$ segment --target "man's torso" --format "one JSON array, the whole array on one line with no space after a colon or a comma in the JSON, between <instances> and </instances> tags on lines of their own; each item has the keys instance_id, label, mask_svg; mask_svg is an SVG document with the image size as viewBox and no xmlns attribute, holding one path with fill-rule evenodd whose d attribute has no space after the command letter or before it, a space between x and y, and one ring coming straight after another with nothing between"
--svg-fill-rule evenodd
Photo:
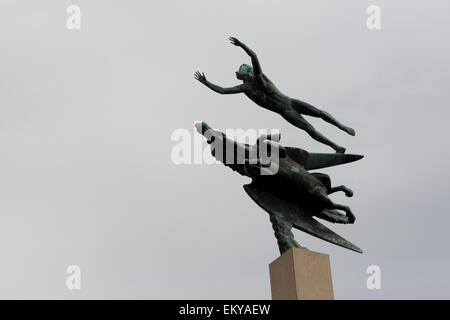
<instances>
[{"instance_id":1,"label":"man's torso","mask_svg":"<svg viewBox=\"0 0 450 320\"><path fill-rule=\"evenodd\" d=\"M254 81L251 83L245 83L244 92L251 100L260 106L264 108L275 112L280 113L284 110L290 107L290 98L281 93L270 80L261 79L261 81Z\"/></svg>"}]
</instances>

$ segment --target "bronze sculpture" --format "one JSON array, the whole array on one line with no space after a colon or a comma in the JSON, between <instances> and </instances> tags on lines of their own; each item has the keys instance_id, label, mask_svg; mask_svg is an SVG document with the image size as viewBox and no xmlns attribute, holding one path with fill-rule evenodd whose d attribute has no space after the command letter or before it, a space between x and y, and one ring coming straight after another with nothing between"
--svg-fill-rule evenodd
<instances>
[{"instance_id":1,"label":"bronze sculpture","mask_svg":"<svg viewBox=\"0 0 450 320\"><path fill-rule=\"evenodd\" d=\"M203 73L195 72L195 78L215 92L222 94L232 94L243 93L259 106L277 113L293 125L305 131L314 139L333 148L336 152L345 153L345 148L336 144L315 129L302 115L305 115L320 118L353 136L355 135L355 130L342 124L327 112L319 109L303 101L289 97L283 94L262 71L259 61L255 53L246 45L234 37L230 37L231 43L243 49L251 58L252 66L242 64L236 74L237 79L242 80L244 84L229 88L223 88L208 81Z\"/></svg>"},{"instance_id":2,"label":"bronze sculpture","mask_svg":"<svg viewBox=\"0 0 450 320\"><path fill-rule=\"evenodd\" d=\"M318 117L353 136L355 135L354 129L343 125L328 113L300 100L289 97L280 92L262 71L259 61L255 53L238 39L230 37L231 43L242 48L251 58L252 66L242 64L235 76L244 83L230 88L223 88L208 81L203 73L195 72L194 78L219 94L230 94L243 93L258 105L279 114L293 125L306 131L312 138L333 148L337 153L311 153L299 148L281 146L276 139L270 136L259 137L255 145L243 144L228 138L224 133L211 128L204 122L195 124L197 131L204 135L211 147L211 154L226 166L243 175L251 178L253 182L243 187L249 196L269 214L281 254L293 247L302 248L294 239L291 229L294 227L321 239L357 252L362 253L361 249L332 231L319 222L314 217L334 223L351 224L355 222L355 217L350 207L332 202L328 195L341 190L348 197L353 196L353 192L345 186L332 187L330 178L327 174L308 171L356 161L364 157L361 155L345 154L345 149L330 140L314 129L312 125L304 119L302 115ZM244 156L241 160L234 154L234 150L240 150ZM260 151L262 146L270 150L268 153ZM267 154L276 154L276 157L267 157Z\"/></svg>"},{"instance_id":3,"label":"bronze sculpture","mask_svg":"<svg viewBox=\"0 0 450 320\"><path fill-rule=\"evenodd\" d=\"M358 247L333 232L312 217L316 217L334 223L350 224L355 222L355 217L350 207L332 202L328 195L341 190L349 197L353 196L353 192L345 186L332 187L330 177L322 173L312 173L308 171L360 160L362 155L310 153L302 149L290 147L284 147L268 139L256 141L258 145L264 144L270 148L279 148L278 159L272 159L278 162L278 169L276 173L265 175L260 174L261 167L268 166L266 159L261 159L258 152L256 158L250 159L250 150L252 146L228 139L225 133L213 129L204 122L195 124L197 131L206 137L207 143L211 145L211 153L219 161L233 170L252 179L251 183L243 187L252 199L269 214L278 242L280 254L292 247L301 247L294 239L290 228L294 227L322 239L357 252L363 252ZM242 162L237 159L236 149L245 149L245 156ZM339 210L345 211L345 215L339 212ZM227 156L231 151L232 157Z\"/></svg>"}]
</instances>

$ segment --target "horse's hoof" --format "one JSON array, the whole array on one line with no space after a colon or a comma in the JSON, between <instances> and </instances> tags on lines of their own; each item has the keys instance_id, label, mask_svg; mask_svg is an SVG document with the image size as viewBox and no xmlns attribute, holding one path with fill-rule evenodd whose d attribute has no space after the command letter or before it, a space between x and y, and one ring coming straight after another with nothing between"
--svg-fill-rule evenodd
<instances>
[{"instance_id":1,"label":"horse's hoof","mask_svg":"<svg viewBox=\"0 0 450 320\"><path fill-rule=\"evenodd\" d=\"M356 218L352 213L347 213L346 215L348 219L348 223L350 224L353 224L355 222Z\"/></svg>"}]
</instances>

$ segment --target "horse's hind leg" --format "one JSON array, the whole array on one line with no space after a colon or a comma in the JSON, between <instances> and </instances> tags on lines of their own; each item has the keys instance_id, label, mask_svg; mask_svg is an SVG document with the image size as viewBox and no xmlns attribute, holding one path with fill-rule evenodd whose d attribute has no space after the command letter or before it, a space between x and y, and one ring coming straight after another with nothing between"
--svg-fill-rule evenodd
<instances>
[{"instance_id":1,"label":"horse's hind leg","mask_svg":"<svg viewBox=\"0 0 450 320\"><path fill-rule=\"evenodd\" d=\"M332 203L332 207L328 209L335 209L342 210L346 212L346 216L348 217L349 221L349 223L354 223L356 219L355 215L353 213L350 208L350 207L343 205L334 203L330 201Z\"/></svg>"},{"instance_id":2,"label":"horse's hind leg","mask_svg":"<svg viewBox=\"0 0 450 320\"><path fill-rule=\"evenodd\" d=\"M323 201L324 205L325 205L325 209L334 209L341 210L345 211L346 215L349 219L349 223L353 223L356 219L355 215L351 211L350 207L344 205L338 204L333 202L324 191L324 189L317 187L319 188L315 188L312 192Z\"/></svg>"},{"instance_id":3,"label":"horse's hind leg","mask_svg":"<svg viewBox=\"0 0 450 320\"><path fill-rule=\"evenodd\" d=\"M312 173L312 175L318 179L325 187L327 191L328 195L339 191L343 191L347 197L352 197L353 195L353 191L345 186L344 185L333 187L331 187L331 181L330 177L326 174L322 173Z\"/></svg>"},{"instance_id":4,"label":"horse's hind leg","mask_svg":"<svg viewBox=\"0 0 450 320\"><path fill-rule=\"evenodd\" d=\"M345 215L336 210L328 209L326 209L321 212L317 214L316 213L316 217L320 218L333 223L337 223L344 224L349 223L349 218Z\"/></svg>"},{"instance_id":5,"label":"horse's hind leg","mask_svg":"<svg viewBox=\"0 0 450 320\"><path fill-rule=\"evenodd\" d=\"M353 195L353 191L345 186L343 185L340 186L332 187L329 189L328 195L329 194L340 191L344 192L347 197L352 197Z\"/></svg>"}]
</instances>

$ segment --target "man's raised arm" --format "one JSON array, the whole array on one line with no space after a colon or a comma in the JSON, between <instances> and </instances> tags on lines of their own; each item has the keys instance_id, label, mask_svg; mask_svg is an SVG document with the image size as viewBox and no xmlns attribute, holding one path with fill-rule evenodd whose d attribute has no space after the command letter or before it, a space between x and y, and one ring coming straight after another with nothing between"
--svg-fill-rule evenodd
<instances>
[{"instance_id":1,"label":"man's raised arm","mask_svg":"<svg viewBox=\"0 0 450 320\"><path fill-rule=\"evenodd\" d=\"M251 58L252 63L253 67L253 71L256 76L261 74L262 72L260 64L255 52L254 52L246 45L236 38L234 37L230 37L229 39L230 41L233 45L241 47Z\"/></svg>"},{"instance_id":2,"label":"man's raised arm","mask_svg":"<svg viewBox=\"0 0 450 320\"><path fill-rule=\"evenodd\" d=\"M198 71L196 71L194 75L195 79L199 81L208 87L212 90L220 94L231 94L242 93L243 91L243 85L239 85L234 87L226 88L221 87L210 82L206 79L206 76Z\"/></svg>"}]
</instances>

